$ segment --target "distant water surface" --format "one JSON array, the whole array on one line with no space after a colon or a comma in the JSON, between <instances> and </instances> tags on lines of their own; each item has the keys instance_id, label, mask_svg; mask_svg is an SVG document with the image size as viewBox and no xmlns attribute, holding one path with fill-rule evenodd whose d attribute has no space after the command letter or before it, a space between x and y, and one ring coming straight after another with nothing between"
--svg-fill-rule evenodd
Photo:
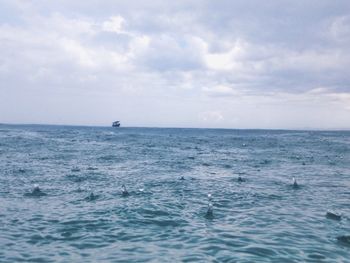
<instances>
[{"instance_id":1,"label":"distant water surface","mask_svg":"<svg viewBox=\"0 0 350 263\"><path fill-rule=\"evenodd\" d=\"M66 127L62 126L22 126L0 125L0 262L18 262L22 261L45 262L272 262L350 262L350 243L336 237L350 235L350 132L245 130L180 129ZM206 216L209 192L212 196L213 216ZM327 210L341 214L341 221L326 217ZM33 193L34 183L40 186L40 196ZM291 184L294 176L300 186L294 189ZM130 194L122 196L122 184ZM244 182L238 182L239 175Z\"/></svg>"}]
</instances>

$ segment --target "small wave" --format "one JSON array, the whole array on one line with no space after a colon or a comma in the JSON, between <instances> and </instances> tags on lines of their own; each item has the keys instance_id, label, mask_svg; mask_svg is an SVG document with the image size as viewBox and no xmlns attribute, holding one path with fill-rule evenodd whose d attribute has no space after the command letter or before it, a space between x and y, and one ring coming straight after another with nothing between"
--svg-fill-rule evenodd
<instances>
[{"instance_id":1,"label":"small wave","mask_svg":"<svg viewBox=\"0 0 350 263\"><path fill-rule=\"evenodd\" d=\"M309 254L308 257L312 259L319 260L323 260L327 258L325 256L320 254L314 254L316 253L312 254Z\"/></svg>"},{"instance_id":2,"label":"small wave","mask_svg":"<svg viewBox=\"0 0 350 263\"><path fill-rule=\"evenodd\" d=\"M86 176L73 174L69 174L65 176L67 177L66 178L71 181L74 182L78 183L81 182L82 182L88 179Z\"/></svg>"},{"instance_id":3,"label":"small wave","mask_svg":"<svg viewBox=\"0 0 350 263\"><path fill-rule=\"evenodd\" d=\"M99 199L100 195L94 194L95 193L90 193L86 198L85 196L85 200L91 202L91 201L95 201L95 200Z\"/></svg>"},{"instance_id":4,"label":"small wave","mask_svg":"<svg viewBox=\"0 0 350 263\"><path fill-rule=\"evenodd\" d=\"M338 242L347 246L350 246L350 235L341 235L343 236L338 236L337 239Z\"/></svg>"},{"instance_id":5,"label":"small wave","mask_svg":"<svg viewBox=\"0 0 350 263\"><path fill-rule=\"evenodd\" d=\"M80 172L80 168L76 167L72 167L74 168L71 168L71 172Z\"/></svg>"},{"instance_id":6,"label":"small wave","mask_svg":"<svg viewBox=\"0 0 350 263\"><path fill-rule=\"evenodd\" d=\"M147 220L143 220L143 224L149 225L147 224L154 225L160 227L179 227L184 225L185 221L184 220L180 220L162 219L164 220L158 219L151 219Z\"/></svg>"},{"instance_id":7,"label":"small wave","mask_svg":"<svg viewBox=\"0 0 350 263\"><path fill-rule=\"evenodd\" d=\"M250 248L246 248L244 251L250 254L253 254L258 256L267 257L275 256L276 254L276 252L272 249L260 247L248 247Z\"/></svg>"},{"instance_id":8,"label":"small wave","mask_svg":"<svg viewBox=\"0 0 350 263\"><path fill-rule=\"evenodd\" d=\"M40 190L36 190L34 189L33 191L29 193L25 193L24 196L27 197L32 197L37 198L45 196L46 196L48 195L44 192Z\"/></svg>"}]
</instances>

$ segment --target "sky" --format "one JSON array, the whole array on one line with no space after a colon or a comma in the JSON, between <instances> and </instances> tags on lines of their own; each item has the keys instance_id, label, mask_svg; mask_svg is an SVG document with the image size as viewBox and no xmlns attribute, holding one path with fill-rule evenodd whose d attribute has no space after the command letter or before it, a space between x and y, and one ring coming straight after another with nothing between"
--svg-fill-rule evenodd
<instances>
[{"instance_id":1,"label":"sky","mask_svg":"<svg viewBox=\"0 0 350 263\"><path fill-rule=\"evenodd\" d=\"M350 129L350 1L346 0L274 0L219 0L215 1L197 0L145 0L141 1L95 0L74 1L68 0L46 1L0 0L0 123L24 123L110 126L113 120L120 120L123 126L160 127L295 129Z\"/></svg>"}]
</instances>

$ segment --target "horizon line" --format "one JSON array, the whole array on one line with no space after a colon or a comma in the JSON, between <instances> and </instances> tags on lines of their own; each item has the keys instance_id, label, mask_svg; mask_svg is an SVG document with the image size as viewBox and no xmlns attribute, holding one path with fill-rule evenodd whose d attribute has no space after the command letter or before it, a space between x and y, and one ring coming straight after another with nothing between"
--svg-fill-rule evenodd
<instances>
[{"instance_id":1,"label":"horizon line","mask_svg":"<svg viewBox=\"0 0 350 263\"><path fill-rule=\"evenodd\" d=\"M85 127L108 128L112 128L116 129L125 128L139 128L162 129L209 129L216 130L214 129L221 130L266 130L287 131L346 131L350 131L350 128L306 128L308 127L300 128L239 128L217 127L192 127L170 126L127 126L113 127L111 125L77 124L61 124L39 123L6 123L0 122L0 125L17 126L57 126L80 127Z\"/></svg>"}]
</instances>

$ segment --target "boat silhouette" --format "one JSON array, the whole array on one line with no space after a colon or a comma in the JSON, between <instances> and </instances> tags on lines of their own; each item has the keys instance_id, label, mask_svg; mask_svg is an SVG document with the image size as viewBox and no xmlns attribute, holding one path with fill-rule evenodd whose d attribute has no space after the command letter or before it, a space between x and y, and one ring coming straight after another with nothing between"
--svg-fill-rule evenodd
<instances>
[{"instance_id":1,"label":"boat silhouette","mask_svg":"<svg viewBox=\"0 0 350 263\"><path fill-rule=\"evenodd\" d=\"M112 123L112 127L120 127L120 121L115 121Z\"/></svg>"}]
</instances>

